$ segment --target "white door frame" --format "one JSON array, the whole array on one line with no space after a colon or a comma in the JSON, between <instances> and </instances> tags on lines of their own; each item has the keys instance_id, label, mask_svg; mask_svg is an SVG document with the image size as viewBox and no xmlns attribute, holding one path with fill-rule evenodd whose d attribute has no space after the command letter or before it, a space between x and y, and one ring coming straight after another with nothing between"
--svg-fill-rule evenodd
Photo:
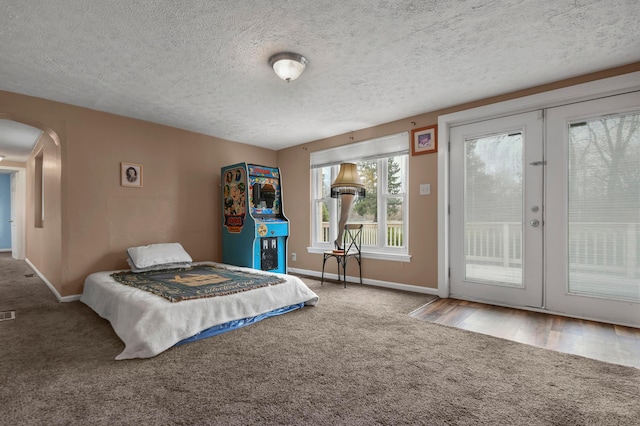
<instances>
[{"instance_id":1,"label":"white door frame","mask_svg":"<svg viewBox=\"0 0 640 426\"><path fill-rule=\"evenodd\" d=\"M606 96L623 93L635 90L640 90L640 72L634 72L628 74L576 85L485 106L440 116L438 120L438 138L441 142L442 147L448 146L449 138L449 128L454 125L468 124L477 121L504 116L509 114L525 112ZM439 149L438 154L438 281L438 296L444 298L449 297L449 229L450 225L448 212L449 200L449 154L448 149Z\"/></svg>"},{"instance_id":2,"label":"white door frame","mask_svg":"<svg viewBox=\"0 0 640 426\"><path fill-rule=\"evenodd\" d=\"M543 112L539 110L526 113L514 114L450 129L451 144L449 152L452 167L449 182L451 190L449 219L453 225L449 233L451 271L449 275L450 285L450 294L457 298L494 303L501 303L512 306L522 306L539 308L543 306L543 177ZM493 135L520 133L522 144L521 170L522 174L521 199L522 215L519 219L513 218L514 222L521 220L521 283L506 284L499 279L493 280L465 274L469 265L466 254L466 235L464 230L466 225L465 185L466 167L466 141ZM503 249L508 254L508 242ZM536 220L538 224L530 225L530 221ZM535 205L539 208L531 210Z\"/></svg>"},{"instance_id":3,"label":"white door frame","mask_svg":"<svg viewBox=\"0 0 640 426\"><path fill-rule=\"evenodd\" d=\"M26 228L26 169L17 167L3 166L0 165L0 169L13 171L15 176L16 183L15 196L12 188L11 201L11 215L15 217L15 226L11 227L12 237L12 256L16 259L21 260L25 260ZM13 235L15 229L17 235Z\"/></svg>"}]
</instances>

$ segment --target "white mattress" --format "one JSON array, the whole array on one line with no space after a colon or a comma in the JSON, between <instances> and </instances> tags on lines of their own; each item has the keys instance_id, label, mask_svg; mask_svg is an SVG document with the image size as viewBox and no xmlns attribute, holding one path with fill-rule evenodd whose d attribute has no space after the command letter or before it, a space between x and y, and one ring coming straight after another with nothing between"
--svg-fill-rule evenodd
<instances>
[{"instance_id":1,"label":"white mattress","mask_svg":"<svg viewBox=\"0 0 640 426\"><path fill-rule=\"evenodd\" d=\"M320 298L298 278L290 275L274 274L286 279L285 283L263 287L230 295L188 300L173 303L164 298L142 290L116 282L110 276L114 271L92 273L85 281L83 293L80 300L112 324L113 328L125 345L124 351L117 356L116 360L153 357L183 340L211 327L231 321L251 317L287 306L302 303L315 306ZM272 275L271 273L210 262L198 262L194 264L209 264L234 270Z\"/></svg>"}]
</instances>

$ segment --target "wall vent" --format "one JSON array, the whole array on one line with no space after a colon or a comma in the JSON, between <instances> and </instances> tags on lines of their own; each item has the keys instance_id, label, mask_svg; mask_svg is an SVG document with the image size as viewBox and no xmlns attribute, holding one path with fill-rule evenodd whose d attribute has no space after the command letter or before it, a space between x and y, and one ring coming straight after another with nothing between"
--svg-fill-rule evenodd
<instances>
[{"instance_id":1,"label":"wall vent","mask_svg":"<svg viewBox=\"0 0 640 426\"><path fill-rule=\"evenodd\" d=\"M11 320L15 319L15 311L3 311L5 312L0 312L0 321Z\"/></svg>"}]
</instances>

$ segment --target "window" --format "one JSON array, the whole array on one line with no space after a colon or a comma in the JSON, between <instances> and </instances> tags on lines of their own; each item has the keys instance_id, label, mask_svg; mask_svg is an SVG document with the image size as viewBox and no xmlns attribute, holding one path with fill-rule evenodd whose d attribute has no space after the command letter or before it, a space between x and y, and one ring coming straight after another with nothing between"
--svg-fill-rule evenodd
<instances>
[{"instance_id":1,"label":"window","mask_svg":"<svg viewBox=\"0 0 640 426\"><path fill-rule=\"evenodd\" d=\"M407 227L408 221L407 194L408 172L408 132L317 152L311 154L312 213L312 245L309 252L320 252L330 248L338 233L338 223L340 211L339 199L330 198L331 184L337 175L340 163L352 162L357 164L359 176L366 189L366 196L357 200L352 209L348 223L363 223L363 254L367 257L408 261L408 236Z\"/></svg>"}]
</instances>

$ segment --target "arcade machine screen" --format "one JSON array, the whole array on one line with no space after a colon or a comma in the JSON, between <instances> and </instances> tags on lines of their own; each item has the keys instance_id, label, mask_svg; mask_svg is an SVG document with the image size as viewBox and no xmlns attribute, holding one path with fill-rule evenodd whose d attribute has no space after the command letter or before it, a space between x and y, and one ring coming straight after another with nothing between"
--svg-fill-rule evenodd
<instances>
[{"instance_id":1,"label":"arcade machine screen","mask_svg":"<svg viewBox=\"0 0 640 426\"><path fill-rule=\"evenodd\" d=\"M251 166L249 170L249 175L251 190L250 197L251 216L264 221L281 219L281 205L280 182L278 171L274 169Z\"/></svg>"}]
</instances>

